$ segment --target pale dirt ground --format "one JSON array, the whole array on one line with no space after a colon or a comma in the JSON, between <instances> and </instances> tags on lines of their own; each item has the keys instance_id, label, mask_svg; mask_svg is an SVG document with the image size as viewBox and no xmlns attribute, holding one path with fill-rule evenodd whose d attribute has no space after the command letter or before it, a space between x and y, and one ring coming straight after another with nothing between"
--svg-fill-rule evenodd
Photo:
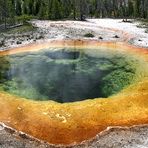
<instances>
[{"instance_id":1,"label":"pale dirt ground","mask_svg":"<svg viewBox=\"0 0 148 148\"><path fill-rule=\"evenodd\" d=\"M88 38L92 40L105 41L117 41L115 42L122 41L128 41L137 46L148 47L148 33L145 33L145 28L139 28L136 26L140 24L138 22L134 22L134 20L131 20L132 23L126 22L128 23L123 22L122 19L87 19L89 20L83 22L77 21L43 21L35 20L37 21L32 21L33 24L46 32L46 38L51 39L89 39L83 36L87 33L91 33L96 37L90 38ZM114 37L117 36L119 37Z\"/></svg>"},{"instance_id":2,"label":"pale dirt ground","mask_svg":"<svg viewBox=\"0 0 148 148\"><path fill-rule=\"evenodd\" d=\"M5 46L0 46L0 50L3 50L14 47L23 46L27 44L32 43L49 40L53 40L58 39L62 40L69 39L79 39L103 41L107 41L122 42L124 41L129 42L134 45L148 48L148 33L145 33L145 28L139 28L136 26L140 23L132 21L131 19L132 23L128 23L122 22L122 19L89 19L86 21L82 21L84 22L78 21L46 21L34 20L30 22L39 29L35 30L37 31L27 32L26 32L22 34L14 33L16 34L10 34L0 33L0 45L3 40L4 42ZM88 33L92 33L95 37L89 38L83 36Z\"/></svg>"},{"instance_id":3,"label":"pale dirt ground","mask_svg":"<svg viewBox=\"0 0 148 148\"><path fill-rule=\"evenodd\" d=\"M130 20L134 23L128 23L128 22L126 23L124 22L120 19L98 19L100 20L96 19L89 19L91 20L87 20L89 21L105 28L107 27L110 28L117 29L121 31L125 32L133 36L134 40L133 38L133 44L135 45L144 47L148 47L148 33L145 32L145 28L140 28L136 27L140 24L137 22L132 21L134 20Z\"/></svg>"}]
</instances>

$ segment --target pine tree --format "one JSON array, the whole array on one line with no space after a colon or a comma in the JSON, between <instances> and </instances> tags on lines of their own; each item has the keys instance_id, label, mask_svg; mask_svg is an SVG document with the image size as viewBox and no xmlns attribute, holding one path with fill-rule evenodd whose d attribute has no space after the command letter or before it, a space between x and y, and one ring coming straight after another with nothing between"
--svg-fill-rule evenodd
<instances>
[{"instance_id":1,"label":"pine tree","mask_svg":"<svg viewBox=\"0 0 148 148\"><path fill-rule=\"evenodd\" d=\"M39 18L42 19L46 19L46 13L45 4L42 0L39 11Z\"/></svg>"},{"instance_id":2,"label":"pine tree","mask_svg":"<svg viewBox=\"0 0 148 148\"><path fill-rule=\"evenodd\" d=\"M139 17L140 15L140 0L135 0L135 4L134 8L135 14L134 13L135 17Z\"/></svg>"},{"instance_id":3,"label":"pine tree","mask_svg":"<svg viewBox=\"0 0 148 148\"><path fill-rule=\"evenodd\" d=\"M57 0L52 0L51 13L51 19L61 19L62 17L61 7L59 1Z\"/></svg>"},{"instance_id":4,"label":"pine tree","mask_svg":"<svg viewBox=\"0 0 148 148\"><path fill-rule=\"evenodd\" d=\"M1 8L0 6L1 10L1 19L4 23L5 29L7 28L7 24L8 10L8 0L1 0Z\"/></svg>"},{"instance_id":5,"label":"pine tree","mask_svg":"<svg viewBox=\"0 0 148 148\"><path fill-rule=\"evenodd\" d=\"M76 20L76 0L73 0L72 3L72 7L73 13L72 11L73 15L73 19Z\"/></svg>"},{"instance_id":6,"label":"pine tree","mask_svg":"<svg viewBox=\"0 0 148 148\"><path fill-rule=\"evenodd\" d=\"M85 20L85 15L86 15L88 11L88 7L87 2L86 0L79 0L79 12L80 20L83 21Z\"/></svg>"},{"instance_id":7,"label":"pine tree","mask_svg":"<svg viewBox=\"0 0 148 148\"><path fill-rule=\"evenodd\" d=\"M88 17L118 17L122 17L126 18L131 17L148 18L148 0L0 0L0 23L4 23L6 28L8 23L9 24L15 24L15 18L21 17L23 15L31 15L39 18L40 19L61 19L70 18L74 19L78 18L80 20L85 20L85 16Z\"/></svg>"},{"instance_id":8,"label":"pine tree","mask_svg":"<svg viewBox=\"0 0 148 148\"><path fill-rule=\"evenodd\" d=\"M16 0L16 7L15 5L16 9L15 8L16 12L16 16L17 14L18 16L22 15L22 11L21 2L20 0Z\"/></svg>"},{"instance_id":9,"label":"pine tree","mask_svg":"<svg viewBox=\"0 0 148 148\"><path fill-rule=\"evenodd\" d=\"M15 11L15 0L9 0L8 3L8 10L9 8L8 13L10 20L10 22L9 23L13 25L15 24L15 14L16 16Z\"/></svg>"},{"instance_id":10,"label":"pine tree","mask_svg":"<svg viewBox=\"0 0 148 148\"><path fill-rule=\"evenodd\" d=\"M134 7L132 1L128 1L128 15L131 17L133 17L134 13Z\"/></svg>"}]
</instances>

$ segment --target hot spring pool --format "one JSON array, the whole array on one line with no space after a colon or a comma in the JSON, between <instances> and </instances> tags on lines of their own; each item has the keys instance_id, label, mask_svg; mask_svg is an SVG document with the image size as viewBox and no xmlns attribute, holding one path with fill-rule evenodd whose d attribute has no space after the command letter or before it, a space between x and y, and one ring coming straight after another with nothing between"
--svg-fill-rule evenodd
<instances>
[{"instance_id":1,"label":"hot spring pool","mask_svg":"<svg viewBox=\"0 0 148 148\"><path fill-rule=\"evenodd\" d=\"M3 56L0 57L0 89L9 93L22 97L39 101L51 100L62 103L79 101L88 99L99 98L107 98L119 92L124 88L131 84L135 76L137 63L136 58L133 58L120 53L114 54L100 50L98 55L94 55L87 53L87 49L79 49L69 48L65 49L57 48L49 48L41 51L28 53L23 53L11 55ZM90 49L93 53L94 49Z\"/></svg>"},{"instance_id":2,"label":"hot spring pool","mask_svg":"<svg viewBox=\"0 0 148 148\"><path fill-rule=\"evenodd\" d=\"M131 46L125 43L109 43L93 41L82 41L78 40L74 41L69 40L63 41L56 41L58 40L33 44L0 52L0 121L11 127L35 137L53 144L62 144L66 145L81 142L89 139L95 136L110 126L130 126L135 125L148 124L148 49Z\"/></svg>"}]
</instances>

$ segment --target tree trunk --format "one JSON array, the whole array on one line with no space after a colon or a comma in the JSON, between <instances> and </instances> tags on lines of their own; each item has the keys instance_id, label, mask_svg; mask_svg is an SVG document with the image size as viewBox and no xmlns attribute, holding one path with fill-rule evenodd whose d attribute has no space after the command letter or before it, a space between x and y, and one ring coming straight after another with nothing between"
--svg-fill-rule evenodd
<instances>
[{"instance_id":1,"label":"tree trunk","mask_svg":"<svg viewBox=\"0 0 148 148\"><path fill-rule=\"evenodd\" d=\"M75 21L76 19L76 1L74 0L73 7L73 17Z\"/></svg>"},{"instance_id":2,"label":"tree trunk","mask_svg":"<svg viewBox=\"0 0 148 148\"><path fill-rule=\"evenodd\" d=\"M6 7L6 0L4 0L4 9L3 7L4 13L4 19L5 29L7 29L7 14L6 10L7 12Z\"/></svg>"}]
</instances>

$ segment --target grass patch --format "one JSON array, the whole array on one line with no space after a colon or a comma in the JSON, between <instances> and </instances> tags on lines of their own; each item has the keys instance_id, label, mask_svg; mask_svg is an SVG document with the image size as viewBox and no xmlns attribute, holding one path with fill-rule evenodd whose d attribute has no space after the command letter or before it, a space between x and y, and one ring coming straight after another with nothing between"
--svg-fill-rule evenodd
<instances>
[{"instance_id":1,"label":"grass patch","mask_svg":"<svg viewBox=\"0 0 148 148\"><path fill-rule=\"evenodd\" d=\"M14 28L1 31L1 33L14 34L22 34L28 32L35 31L36 29L37 28L33 26L29 23L24 24L23 26L21 26Z\"/></svg>"},{"instance_id":2,"label":"grass patch","mask_svg":"<svg viewBox=\"0 0 148 148\"><path fill-rule=\"evenodd\" d=\"M86 37L91 38L96 37L91 33L87 33L83 36Z\"/></svg>"}]
</instances>

